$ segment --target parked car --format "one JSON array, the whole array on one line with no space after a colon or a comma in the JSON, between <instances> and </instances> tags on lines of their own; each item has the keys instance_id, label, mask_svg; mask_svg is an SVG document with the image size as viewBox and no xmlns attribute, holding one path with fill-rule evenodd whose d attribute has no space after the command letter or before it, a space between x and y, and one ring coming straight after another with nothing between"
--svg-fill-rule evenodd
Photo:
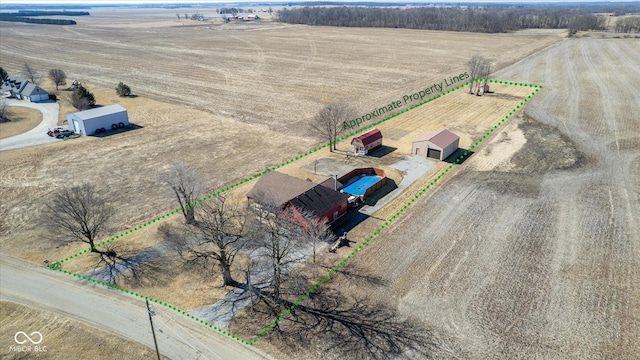
<instances>
[{"instance_id":1,"label":"parked car","mask_svg":"<svg viewBox=\"0 0 640 360\"><path fill-rule=\"evenodd\" d=\"M61 139L62 139L69 136L74 134L74 132L69 130L62 130L64 131L60 131L56 136L56 138Z\"/></svg>"}]
</instances>

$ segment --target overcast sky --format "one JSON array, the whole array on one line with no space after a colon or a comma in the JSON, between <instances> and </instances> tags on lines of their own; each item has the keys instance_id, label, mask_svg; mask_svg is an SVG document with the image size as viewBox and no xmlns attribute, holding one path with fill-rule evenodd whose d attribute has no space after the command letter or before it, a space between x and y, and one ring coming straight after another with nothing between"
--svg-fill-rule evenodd
<instances>
[{"instance_id":1,"label":"overcast sky","mask_svg":"<svg viewBox=\"0 0 640 360\"><path fill-rule=\"evenodd\" d=\"M168 4L193 3L243 3L250 2L254 3L258 2L262 3L269 2L285 2L288 0L244 0L229 0L211 1L177 0L170 1L162 0L91 0L93 1L82 0L1 0L2 4L82 4L90 6L92 4L151 4L155 3ZM524 2L528 3L543 2L586 2L603 1L601 0L546 0L544 1L534 0L460 0L460 2L482 2L503 3ZM400 3L415 2L433 3L444 2L455 2L455 0L378 0L329 0L333 1L351 2L358 1L373 1L396 2ZM617 0L614 2L639 2L636 0ZM313 0L295 0L298 1L315 1Z\"/></svg>"}]
</instances>

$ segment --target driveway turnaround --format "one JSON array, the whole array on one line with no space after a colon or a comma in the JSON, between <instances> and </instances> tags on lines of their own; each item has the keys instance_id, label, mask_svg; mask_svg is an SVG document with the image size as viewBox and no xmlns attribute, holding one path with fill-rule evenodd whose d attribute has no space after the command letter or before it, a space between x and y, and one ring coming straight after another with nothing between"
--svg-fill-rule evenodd
<instances>
[{"instance_id":1,"label":"driveway turnaround","mask_svg":"<svg viewBox=\"0 0 640 360\"><path fill-rule=\"evenodd\" d=\"M54 129L57 125L59 114L59 105L54 101L35 103L23 100L6 100L8 106L26 107L38 110L43 114L43 119L36 127L24 133L13 136L0 140L0 151L16 149L39 145L63 140L46 135L49 129ZM67 125L62 127L66 129Z\"/></svg>"}]
</instances>

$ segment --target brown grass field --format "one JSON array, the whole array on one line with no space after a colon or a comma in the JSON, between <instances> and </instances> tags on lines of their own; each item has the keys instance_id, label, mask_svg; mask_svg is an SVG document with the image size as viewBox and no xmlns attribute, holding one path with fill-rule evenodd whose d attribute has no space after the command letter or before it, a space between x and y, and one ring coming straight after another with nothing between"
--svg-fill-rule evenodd
<instances>
[{"instance_id":1,"label":"brown grass field","mask_svg":"<svg viewBox=\"0 0 640 360\"><path fill-rule=\"evenodd\" d=\"M42 113L35 109L13 106L9 106L8 109L10 121L8 122L0 123L0 139L23 133L36 127L42 121Z\"/></svg>"},{"instance_id":2,"label":"brown grass field","mask_svg":"<svg viewBox=\"0 0 640 360\"><path fill-rule=\"evenodd\" d=\"M564 34L480 34L403 30L292 26L273 23L178 25L173 9L140 23L97 11L74 27L57 27L43 34L36 25L0 23L3 68L16 72L26 60L44 73L54 67L90 86L100 104L119 102L129 109L130 121L142 128L104 138L88 138L0 153L0 190L4 229L0 236L2 251L36 264L57 260L86 247L76 244L54 244L49 231L41 226L40 211L52 192L60 186L93 182L118 209L111 236L177 208L171 194L158 179L175 161L183 161L207 178L212 191L316 147L322 141L309 133L307 123L325 102L347 100L363 113L465 71L468 58L476 52L494 59L494 78L540 84L545 89L479 148L478 152L423 197L343 268L381 281L363 284L340 274L322 286L345 295L348 302L361 297L392 309L398 319L410 318L425 329L431 356L438 358L636 358L640 353L640 267L637 218L640 184L637 86L640 74L631 61L640 51L638 41L623 39L563 39ZM461 148L469 145L531 91L527 88L497 87L495 96L473 97L460 90L381 125L395 151L389 160L406 152L407 141L431 129L446 126L461 134ZM279 358L351 358L337 351L323 350L327 334L317 333L294 343L275 330L256 344ZM446 165L438 164L393 203L349 233L357 245ZM249 341L274 319L246 312L229 328ZM187 308L201 303L180 303L203 294L171 291L171 285L189 285L177 274L166 287L144 289L154 296ZM155 244L155 225L113 243L135 252ZM281 171L301 176L300 167L329 154L325 150ZM130 85L137 98L121 99L112 90L120 80ZM330 267L350 253L350 248L322 256L320 263ZM310 266L302 269L317 277L329 271ZM66 263L72 271L85 270L86 263ZM279 325L285 330L296 325L287 318Z\"/></svg>"},{"instance_id":3,"label":"brown grass field","mask_svg":"<svg viewBox=\"0 0 640 360\"><path fill-rule=\"evenodd\" d=\"M496 73L496 77L545 85L522 113L489 140L456 174L416 204L342 269L357 271L359 276L380 276L374 284L361 283L340 273L323 286L346 294L351 299L367 296L375 304L390 302L400 318L416 318L425 330L425 342L434 344L429 355L438 358L463 358L634 359L640 354L640 231L638 224L640 186L638 104L636 97L640 73L630 59L640 52L639 43L631 41L582 39L567 41ZM309 358L330 356L319 332L307 338L307 346L287 346L286 339L275 330L257 345L286 359L308 348ZM249 332L244 322L244 316L234 324L238 332L253 336L269 323L264 321ZM290 317L280 325L284 332L296 326Z\"/></svg>"},{"instance_id":4,"label":"brown grass field","mask_svg":"<svg viewBox=\"0 0 640 360\"><path fill-rule=\"evenodd\" d=\"M73 252L67 246L54 248L46 241L47 233L38 222L39 213L50 192L62 186L90 182L102 189L119 209L114 222L113 235L176 208L170 193L157 178L175 162L183 161L208 179L211 190L243 178L312 148L321 140L309 133L307 122L326 101L348 100L363 113L464 71L468 56L463 50L472 45L478 52L501 53L496 68L512 63L526 55L520 51L504 50L506 44L527 45L531 53L561 40L558 35L511 36L387 30L295 27L265 23L248 29L244 24L207 30L202 27L163 27L150 32L144 28L113 29L108 13L73 27L61 27L40 35L46 38L32 42L29 35L40 30L37 26L2 23L0 29L8 35L0 47L8 71L17 71L26 60L43 73L50 67L63 68L70 79L78 79L96 94L97 102L104 105L119 102L128 108L131 122L143 128L110 137L90 138L1 153L0 160L4 170L0 179L6 228L0 239L3 248L19 257L39 264L46 259L52 261ZM139 97L132 99L117 98L113 89L118 81L125 81ZM351 55L354 48L367 65ZM424 59L425 48L429 51L428 62Z\"/></svg>"},{"instance_id":5,"label":"brown grass field","mask_svg":"<svg viewBox=\"0 0 640 360\"><path fill-rule=\"evenodd\" d=\"M120 337L116 334L101 330L69 318L49 312L10 302L2 301L0 305L0 331L7 340L0 351L1 358L14 360L25 359L104 359L124 358L135 360L148 359L156 356L155 351L136 342ZM29 332L24 329L36 329L43 334L43 342L39 345L41 349L46 351L35 352L33 346L30 352L20 352L10 351L8 343L13 342L12 335L19 331ZM167 359L163 355L161 359Z\"/></svg>"}]
</instances>

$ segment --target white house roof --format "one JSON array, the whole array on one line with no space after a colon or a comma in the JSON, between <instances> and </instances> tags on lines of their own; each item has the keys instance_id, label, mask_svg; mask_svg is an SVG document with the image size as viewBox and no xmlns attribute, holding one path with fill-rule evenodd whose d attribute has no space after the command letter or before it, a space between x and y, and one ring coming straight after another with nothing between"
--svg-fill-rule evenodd
<instances>
[{"instance_id":1,"label":"white house roof","mask_svg":"<svg viewBox=\"0 0 640 360\"><path fill-rule=\"evenodd\" d=\"M114 114L127 111L121 105L115 104L112 105L91 109L74 113L75 116L82 120L86 120L107 115Z\"/></svg>"}]
</instances>

